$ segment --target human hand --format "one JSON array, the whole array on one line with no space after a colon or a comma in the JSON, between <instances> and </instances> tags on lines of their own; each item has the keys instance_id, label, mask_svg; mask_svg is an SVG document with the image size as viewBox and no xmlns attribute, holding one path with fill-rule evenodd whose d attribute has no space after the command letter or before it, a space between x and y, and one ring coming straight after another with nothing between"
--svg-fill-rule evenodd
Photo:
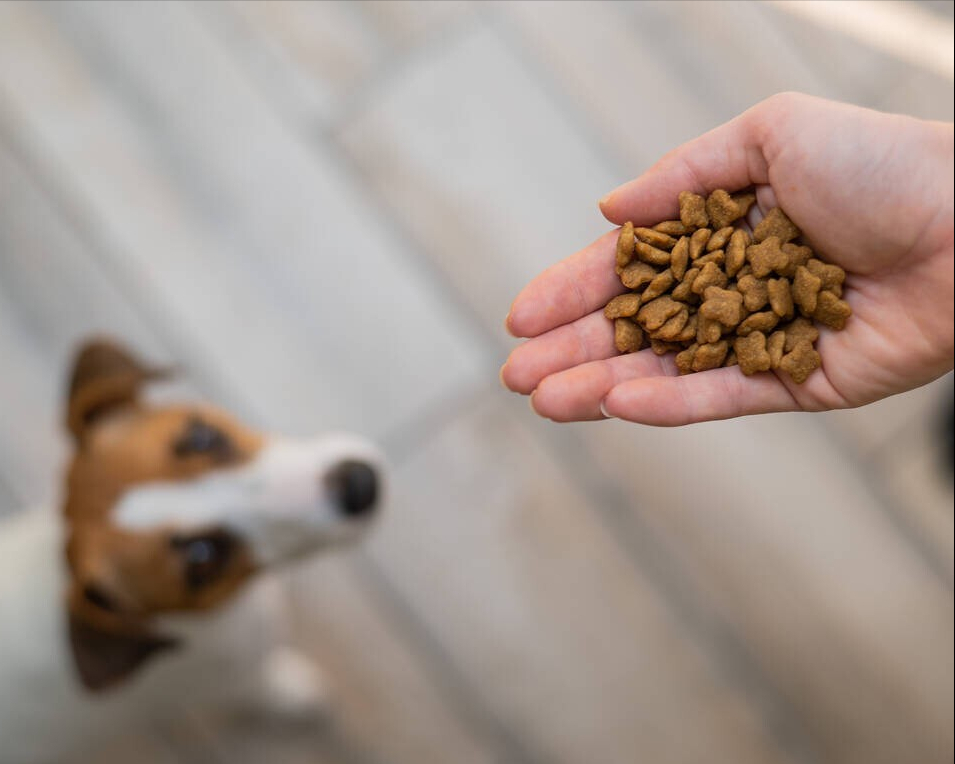
<instances>
[{"instance_id":1,"label":"human hand","mask_svg":"<svg viewBox=\"0 0 955 764\"><path fill-rule=\"evenodd\" d=\"M844 296L854 311L842 332L821 327L817 346L823 365L799 386L784 375L764 373L747 377L731 366L678 377L672 355L658 357L648 350L617 356L612 323L601 312L611 297L625 291L614 270L616 230L608 233L584 249L541 273L516 297L505 324L514 336L532 338L514 349L501 371L502 383L515 392L529 394L536 413L557 421L593 420L609 416L652 425L676 425L761 413L800 410L813 411L860 406L925 384L953 368L953 125L882 113L789 92L768 98L733 120L672 151L640 177L614 190L599 203L610 222L648 225L678 217L678 193L687 190L705 195L718 187L733 192L754 185L757 196L756 218L778 204L822 258L847 270Z\"/></svg>"}]
</instances>

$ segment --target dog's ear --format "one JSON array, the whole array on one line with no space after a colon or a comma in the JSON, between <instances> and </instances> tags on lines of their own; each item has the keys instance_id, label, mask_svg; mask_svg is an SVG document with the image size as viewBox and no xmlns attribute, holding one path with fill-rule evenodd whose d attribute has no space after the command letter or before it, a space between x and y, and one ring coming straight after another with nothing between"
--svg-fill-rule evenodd
<instances>
[{"instance_id":1,"label":"dog's ear","mask_svg":"<svg viewBox=\"0 0 955 764\"><path fill-rule=\"evenodd\" d=\"M81 441L88 427L99 417L136 400L144 382L169 376L171 370L146 366L117 344L107 339L94 339L85 343L75 355L70 376L67 400L67 427L77 441Z\"/></svg>"},{"instance_id":2,"label":"dog's ear","mask_svg":"<svg viewBox=\"0 0 955 764\"><path fill-rule=\"evenodd\" d=\"M179 643L175 639L144 633L115 633L98 629L70 612L69 619L69 639L74 665L81 682L89 691L100 691L108 689L126 679L147 660L158 653L175 647Z\"/></svg>"},{"instance_id":3,"label":"dog's ear","mask_svg":"<svg viewBox=\"0 0 955 764\"><path fill-rule=\"evenodd\" d=\"M129 677L151 657L176 647L179 640L154 634L123 611L122 604L101 584L87 582L71 590L67 604L68 637L74 666L81 683L90 691L103 691L120 683Z\"/></svg>"}]
</instances>

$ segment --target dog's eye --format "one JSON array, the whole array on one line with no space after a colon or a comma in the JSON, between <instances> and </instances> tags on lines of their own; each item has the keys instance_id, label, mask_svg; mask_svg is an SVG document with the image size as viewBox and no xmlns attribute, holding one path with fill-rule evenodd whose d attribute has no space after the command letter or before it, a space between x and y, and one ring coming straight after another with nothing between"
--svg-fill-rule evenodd
<instances>
[{"instance_id":1,"label":"dog's eye","mask_svg":"<svg viewBox=\"0 0 955 764\"><path fill-rule=\"evenodd\" d=\"M222 431L198 418L193 418L188 424L185 430L173 444L173 452L178 457L184 457L204 454L211 455L218 459L228 459L232 454L232 445L229 439Z\"/></svg>"},{"instance_id":2,"label":"dog's eye","mask_svg":"<svg viewBox=\"0 0 955 764\"><path fill-rule=\"evenodd\" d=\"M184 568L184 575L187 585L193 589L200 589L216 581L224 571L231 557L234 545L231 535L220 531L187 537L177 536L172 539L172 545L182 557Z\"/></svg>"}]
</instances>

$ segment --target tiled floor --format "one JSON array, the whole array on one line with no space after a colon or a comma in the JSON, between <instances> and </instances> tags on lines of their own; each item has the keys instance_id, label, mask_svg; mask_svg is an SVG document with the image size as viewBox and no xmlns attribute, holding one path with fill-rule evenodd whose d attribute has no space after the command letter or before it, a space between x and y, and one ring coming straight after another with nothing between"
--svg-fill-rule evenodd
<instances>
[{"instance_id":1,"label":"tiled floor","mask_svg":"<svg viewBox=\"0 0 955 764\"><path fill-rule=\"evenodd\" d=\"M293 579L310 650L322 659L338 689L337 716L322 729L273 730L235 724L208 708L128 733L85 761L224 762L414 763L431 762L940 762L952 759L953 548L952 484L940 471L934 428L941 404L952 399L952 377L864 409L809 416L769 416L665 431L610 423L560 426L539 420L497 384L497 369L512 344L501 326L511 298L532 275L606 231L594 200L671 149L779 90L794 89L928 118L953 120L952 82L765 3L255 2L0 4L0 511L54 499L65 446L58 428L62 368L73 342L93 331L116 333L149 357L180 362L187 372L176 391L213 398L258 426L299 434L335 426L381 439L395 463L394 504L366 547L307 565ZM950 27L951 3L924 6Z\"/></svg>"}]
</instances>

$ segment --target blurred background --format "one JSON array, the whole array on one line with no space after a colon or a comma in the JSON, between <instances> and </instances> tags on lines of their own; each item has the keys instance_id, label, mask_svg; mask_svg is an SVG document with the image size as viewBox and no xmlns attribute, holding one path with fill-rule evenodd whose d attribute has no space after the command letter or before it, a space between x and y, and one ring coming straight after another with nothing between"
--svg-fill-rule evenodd
<instances>
[{"instance_id":1,"label":"blurred background","mask_svg":"<svg viewBox=\"0 0 955 764\"><path fill-rule=\"evenodd\" d=\"M558 2L271 2L0 3L0 514L56 499L66 444L60 425L65 364L75 343L93 331L115 334L149 359L179 363L185 373L167 395L195 395L217 401L257 427L304 435L333 427L358 431L383 442L395 467L392 505L365 546L304 565L294 577L299 623L337 690L336 714L326 726L277 731L235 722L215 709L193 709L122 733L76 762L327 764L717 762L951 762L953 753L953 495L942 424L952 400L952 377L863 409L818 415L775 415L663 431L613 422L560 426L541 420L498 385L497 372L513 343L501 327L511 299L529 278L606 231L595 200L675 147L779 90L792 89L925 118L953 120L952 3Z\"/></svg>"}]
</instances>

